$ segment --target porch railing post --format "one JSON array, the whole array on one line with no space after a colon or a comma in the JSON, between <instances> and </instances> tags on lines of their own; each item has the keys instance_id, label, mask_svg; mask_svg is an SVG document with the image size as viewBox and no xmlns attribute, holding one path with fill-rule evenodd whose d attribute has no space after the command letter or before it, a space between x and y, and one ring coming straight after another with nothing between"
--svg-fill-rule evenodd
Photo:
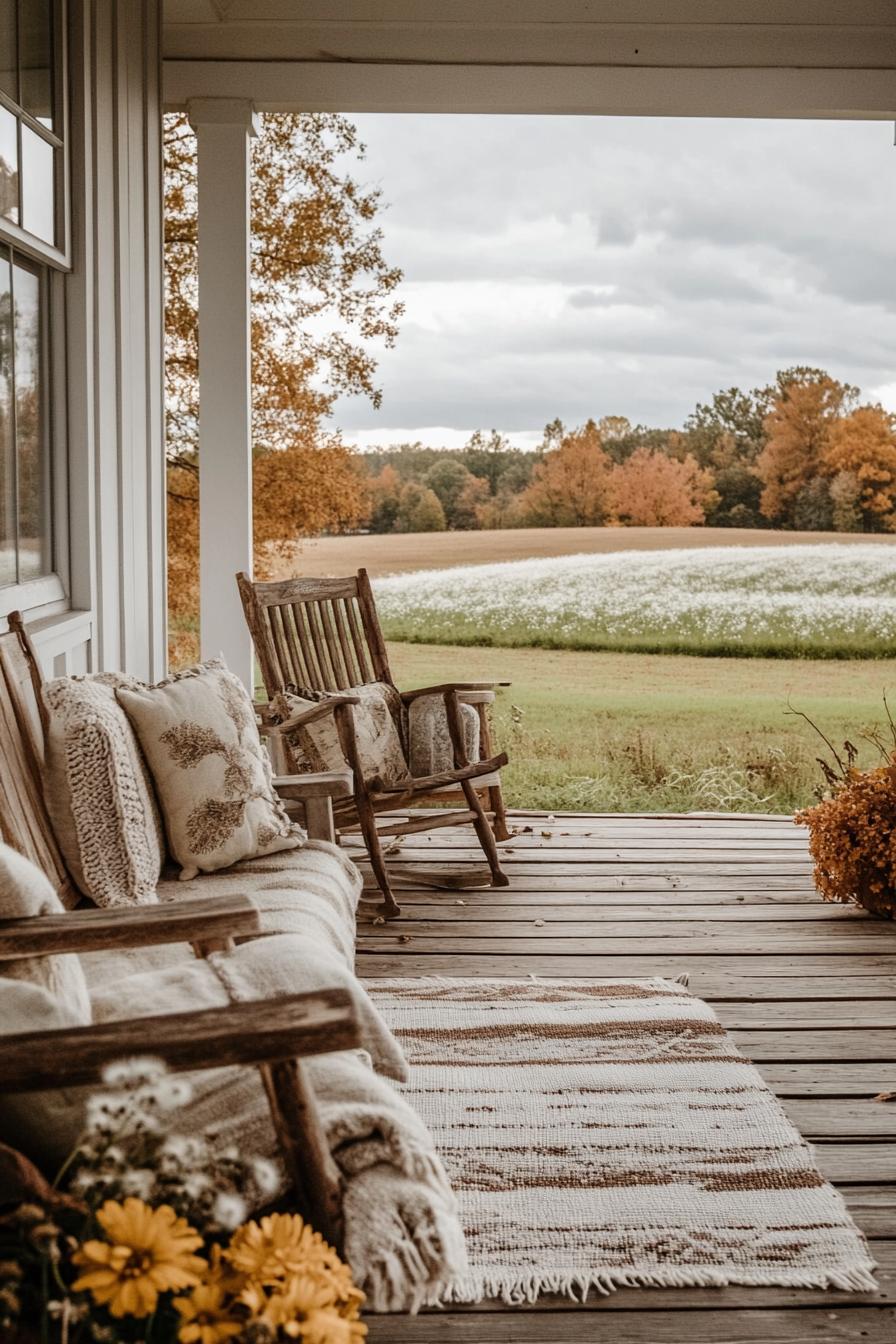
<instances>
[{"instance_id":1,"label":"porch railing post","mask_svg":"<svg viewBox=\"0 0 896 1344\"><path fill-rule=\"evenodd\" d=\"M251 640L243 617L234 576L238 570L252 571L252 458L250 310L250 139L258 133L259 120L252 104L243 99L210 98L189 101L187 112L198 141L198 250L200 544L200 637L203 658L223 652L230 668L252 689L253 665Z\"/></svg>"}]
</instances>

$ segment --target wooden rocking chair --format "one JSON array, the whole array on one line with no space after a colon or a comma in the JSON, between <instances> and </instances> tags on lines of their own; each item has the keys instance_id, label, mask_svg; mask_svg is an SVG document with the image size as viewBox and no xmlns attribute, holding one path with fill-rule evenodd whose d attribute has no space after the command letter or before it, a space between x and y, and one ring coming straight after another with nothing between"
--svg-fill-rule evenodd
<instances>
[{"instance_id":1,"label":"wooden rocking chair","mask_svg":"<svg viewBox=\"0 0 896 1344\"><path fill-rule=\"evenodd\" d=\"M388 919L401 914L392 889L381 842L382 836L397 836L471 821L488 862L491 886L507 886L509 880L501 868L496 842L509 838L498 770L508 761L506 753L493 754L488 707L495 699L494 686L510 683L465 683L443 684L398 694L405 706L424 694L443 696L455 767L393 785L378 779L363 779L352 708L360 702L350 689L379 681L395 687L367 573L363 568L354 577L254 582L243 572L236 579L269 700L289 686L338 694L296 715L269 733L276 771L288 772L283 734L332 712L345 756L353 775L353 796L333 801L336 826L343 832L360 831L383 899L382 911ZM444 811L378 826L376 815L427 803L443 803L459 790L467 806L462 812ZM480 730L480 761L467 760L461 702L476 706ZM405 875L426 882L426 874L405 869Z\"/></svg>"}]
</instances>

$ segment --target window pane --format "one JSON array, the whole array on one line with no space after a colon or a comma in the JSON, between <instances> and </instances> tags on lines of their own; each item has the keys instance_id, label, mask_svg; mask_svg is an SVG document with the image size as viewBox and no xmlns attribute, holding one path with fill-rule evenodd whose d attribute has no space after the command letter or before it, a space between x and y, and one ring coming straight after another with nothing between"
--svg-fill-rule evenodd
<instances>
[{"instance_id":1,"label":"window pane","mask_svg":"<svg viewBox=\"0 0 896 1344\"><path fill-rule=\"evenodd\" d=\"M49 551L49 521L46 497L48 478L44 447L41 309L40 275L16 262L13 269L14 321L14 353L19 572L20 581L46 574L52 569Z\"/></svg>"},{"instance_id":2,"label":"window pane","mask_svg":"<svg viewBox=\"0 0 896 1344\"><path fill-rule=\"evenodd\" d=\"M19 222L19 210L18 199L19 193L17 123L16 119L6 108L0 107L0 215L17 223Z\"/></svg>"},{"instance_id":3,"label":"window pane","mask_svg":"<svg viewBox=\"0 0 896 1344\"><path fill-rule=\"evenodd\" d=\"M16 53L17 49L16 38L16 0L0 0L0 89L18 103L18 86Z\"/></svg>"},{"instance_id":4,"label":"window pane","mask_svg":"<svg viewBox=\"0 0 896 1344\"><path fill-rule=\"evenodd\" d=\"M21 196L22 226L32 234L52 244L55 240L54 203L54 148L27 126L21 125L22 162L21 167Z\"/></svg>"},{"instance_id":5,"label":"window pane","mask_svg":"<svg viewBox=\"0 0 896 1344\"><path fill-rule=\"evenodd\" d=\"M53 126L52 74L52 0L19 0L19 55L21 88L20 105L49 128Z\"/></svg>"},{"instance_id":6,"label":"window pane","mask_svg":"<svg viewBox=\"0 0 896 1344\"><path fill-rule=\"evenodd\" d=\"M12 345L10 263L6 255L0 252L0 586L14 583L17 576L15 526L15 485L12 392Z\"/></svg>"}]
</instances>

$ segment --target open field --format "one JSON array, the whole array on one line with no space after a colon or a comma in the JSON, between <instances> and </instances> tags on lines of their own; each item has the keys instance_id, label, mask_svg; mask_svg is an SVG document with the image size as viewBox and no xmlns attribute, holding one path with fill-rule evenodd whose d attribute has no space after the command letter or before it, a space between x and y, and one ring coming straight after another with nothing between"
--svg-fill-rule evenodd
<instances>
[{"instance_id":1,"label":"open field","mask_svg":"<svg viewBox=\"0 0 896 1344\"><path fill-rule=\"evenodd\" d=\"M758 546L826 543L896 545L896 536L697 527L639 528L587 528L541 528L407 534L322 537L302 542L292 562L279 564L274 578L298 574L307 577L341 576L365 566L373 576L411 572L424 568L443 568L463 564L483 564L522 559L633 550L695 549L714 546Z\"/></svg>"},{"instance_id":2,"label":"open field","mask_svg":"<svg viewBox=\"0 0 896 1344\"><path fill-rule=\"evenodd\" d=\"M654 811L722 810L788 812L811 801L820 776L815 760L820 744L804 720L787 714L788 700L807 713L838 743L848 734L855 741L863 726L885 722L881 694L887 687L896 694L896 660L836 661L724 658L390 644L392 672L402 689L449 680L509 679L513 688L500 693L496 713L498 740L512 755L504 783L510 805L551 810ZM863 744L863 760L874 760L873 748Z\"/></svg>"},{"instance_id":3,"label":"open field","mask_svg":"<svg viewBox=\"0 0 896 1344\"><path fill-rule=\"evenodd\" d=\"M828 544L819 545L653 550L545 558L408 573L374 580L378 609L387 638L414 642L746 656L862 658L896 656L896 547Z\"/></svg>"}]
</instances>

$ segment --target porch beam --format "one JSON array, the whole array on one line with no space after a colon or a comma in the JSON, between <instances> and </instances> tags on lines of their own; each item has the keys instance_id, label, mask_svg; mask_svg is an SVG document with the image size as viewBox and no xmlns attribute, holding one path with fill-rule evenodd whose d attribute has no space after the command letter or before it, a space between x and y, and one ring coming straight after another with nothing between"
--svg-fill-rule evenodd
<instances>
[{"instance_id":1,"label":"porch beam","mask_svg":"<svg viewBox=\"0 0 896 1344\"><path fill-rule=\"evenodd\" d=\"M337 111L348 113L381 112L435 112L714 117L812 118L890 120L896 116L896 70L889 50L883 50L879 67L716 66L678 65L663 66L394 63L323 61L166 60L164 64L164 101L170 110L184 107L189 96L227 93L248 97L264 112Z\"/></svg>"},{"instance_id":2,"label":"porch beam","mask_svg":"<svg viewBox=\"0 0 896 1344\"><path fill-rule=\"evenodd\" d=\"M252 102L245 98L187 98L187 114L197 137L198 188L199 429L200 513L200 640L203 659L223 652L229 667L252 689L253 667L251 639L243 617L235 580L236 571L252 572L252 491L250 292L250 141L259 131L259 119Z\"/></svg>"}]
</instances>

